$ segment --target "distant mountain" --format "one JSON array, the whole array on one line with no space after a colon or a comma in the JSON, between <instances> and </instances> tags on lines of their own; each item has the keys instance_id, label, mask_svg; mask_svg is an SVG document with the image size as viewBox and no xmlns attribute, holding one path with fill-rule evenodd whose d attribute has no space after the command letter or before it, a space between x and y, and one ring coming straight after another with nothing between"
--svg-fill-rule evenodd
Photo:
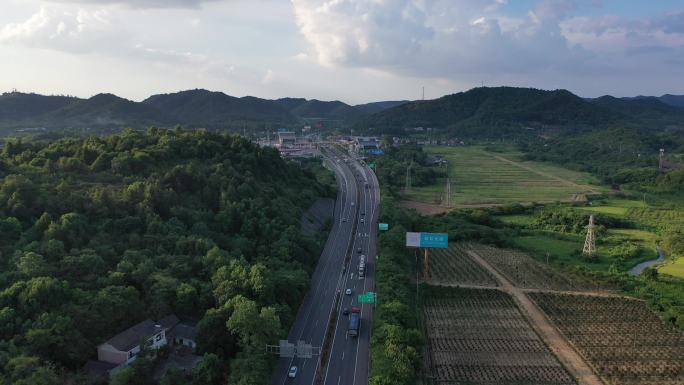
<instances>
[{"instance_id":1,"label":"distant mountain","mask_svg":"<svg viewBox=\"0 0 684 385\"><path fill-rule=\"evenodd\" d=\"M355 106L354 107L364 113L368 114L372 114L380 112L390 108L393 108L398 106L410 102L406 100L400 101L385 101L368 103L364 104L360 104Z\"/></svg>"},{"instance_id":2,"label":"distant mountain","mask_svg":"<svg viewBox=\"0 0 684 385\"><path fill-rule=\"evenodd\" d=\"M684 107L684 95L679 95L665 94L659 98L661 102L662 102L669 105L677 107Z\"/></svg>"},{"instance_id":3,"label":"distant mountain","mask_svg":"<svg viewBox=\"0 0 684 385\"><path fill-rule=\"evenodd\" d=\"M593 104L598 105L619 115L625 119L633 119L641 125L661 129L684 126L684 108L674 106L663 102L661 98L653 97L617 98L610 96L604 96L598 98L588 100Z\"/></svg>"},{"instance_id":4,"label":"distant mountain","mask_svg":"<svg viewBox=\"0 0 684 385\"><path fill-rule=\"evenodd\" d=\"M305 121L318 120L322 121L329 120L344 122L353 122L366 115L366 113L354 107L340 101L322 101L314 99L310 100L298 98L285 98L274 101L284 108L288 109L292 114Z\"/></svg>"},{"instance_id":5,"label":"distant mountain","mask_svg":"<svg viewBox=\"0 0 684 385\"><path fill-rule=\"evenodd\" d=\"M35 94L30 94L15 92L0 94L0 122L21 121L36 116L48 113L62 108L79 99L73 97L59 96L47 96Z\"/></svg>"},{"instance_id":6,"label":"distant mountain","mask_svg":"<svg viewBox=\"0 0 684 385\"><path fill-rule=\"evenodd\" d=\"M248 124L252 125L257 123L266 122L273 124L293 124L297 122L297 118L284 108L274 101L251 97L245 97L239 98L227 95L221 92L214 92L198 89L169 94L155 95L143 101L142 104L155 108L162 112L171 123L195 127L203 127L218 128L230 125L238 127L242 124Z\"/></svg>"},{"instance_id":7,"label":"distant mountain","mask_svg":"<svg viewBox=\"0 0 684 385\"><path fill-rule=\"evenodd\" d=\"M678 95L666 94L659 97L653 96L645 96L641 95L634 97L624 97L619 99L628 100L638 100L651 99L655 99L665 104L676 107L684 107L684 95Z\"/></svg>"},{"instance_id":8,"label":"distant mountain","mask_svg":"<svg viewBox=\"0 0 684 385\"><path fill-rule=\"evenodd\" d=\"M499 134L503 132L534 128L560 128L568 126L578 129L589 127L599 124L609 124L618 120L618 115L600 106L591 103L565 90L546 91L537 89L505 87L489 88L480 87L464 92L445 96L434 100L409 102L372 115L359 124L359 129L366 129L370 132L399 134L417 127L428 127L457 132L467 135L486 135Z\"/></svg>"},{"instance_id":9,"label":"distant mountain","mask_svg":"<svg viewBox=\"0 0 684 385\"><path fill-rule=\"evenodd\" d=\"M168 122L161 111L153 107L138 103L110 94L99 94L87 99L77 99L60 109L52 111L36 118L43 126L50 127L54 125L62 125L70 127L96 127L113 126L117 127L132 126L162 125Z\"/></svg>"},{"instance_id":10,"label":"distant mountain","mask_svg":"<svg viewBox=\"0 0 684 385\"><path fill-rule=\"evenodd\" d=\"M100 94L87 99L59 96L47 96L14 92L0 95L0 128L26 128L30 127L114 129L127 127L142 128L151 126L168 127L179 125L190 127L223 128L227 129L262 128L266 125L274 126L299 124L300 120L293 114L274 101L252 97L233 97L220 92L212 92L204 90L191 90L174 93L152 96L142 102L135 102L110 94Z\"/></svg>"}]
</instances>

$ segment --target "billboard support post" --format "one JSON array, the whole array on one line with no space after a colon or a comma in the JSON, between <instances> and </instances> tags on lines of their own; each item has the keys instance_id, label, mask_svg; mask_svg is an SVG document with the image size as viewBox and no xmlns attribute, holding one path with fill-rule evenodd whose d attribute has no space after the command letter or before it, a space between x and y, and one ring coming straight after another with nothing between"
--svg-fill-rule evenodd
<instances>
[{"instance_id":1,"label":"billboard support post","mask_svg":"<svg viewBox=\"0 0 684 385\"><path fill-rule=\"evenodd\" d=\"M424 276L427 280L427 278L429 271L429 250L430 249L426 248L424 250Z\"/></svg>"},{"instance_id":2,"label":"billboard support post","mask_svg":"<svg viewBox=\"0 0 684 385\"><path fill-rule=\"evenodd\" d=\"M429 233L407 232L406 235L406 247L423 249L424 253L423 264L423 272L425 277L427 277L429 270L429 249L434 248L442 248L444 249L448 248L448 233Z\"/></svg>"}]
</instances>

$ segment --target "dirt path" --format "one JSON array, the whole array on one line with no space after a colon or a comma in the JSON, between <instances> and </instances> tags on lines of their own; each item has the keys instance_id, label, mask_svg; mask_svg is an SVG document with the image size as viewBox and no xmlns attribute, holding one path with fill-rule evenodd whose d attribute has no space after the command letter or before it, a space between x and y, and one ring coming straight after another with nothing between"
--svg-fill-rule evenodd
<instances>
[{"instance_id":1,"label":"dirt path","mask_svg":"<svg viewBox=\"0 0 684 385\"><path fill-rule=\"evenodd\" d=\"M598 193L589 186L585 185L580 185L572 181L562 178L558 176L541 171L525 165L519 162L514 161L495 154L484 151L482 151L486 154L493 157L498 160L529 171L538 175L558 181L566 185L566 186L580 189L590 193ZM579 193L583 191L578 191Z\"/></svg>"},{"instance_id":2,"label":"dirt path","mask_svg":"<svg viewBox=\"0 0 684 385\"><path fill-rule=\"evenodd\" d=\"M569 344L556 328L554 327L544 314L529 298L525 293L525 291L516 287L505 277L478 254L472 251L466 251L475 261L494 275L501 285L500 289L511 295L516 301L527 317L533 327L566 368L577 380L579 385L606 385L594 373L591 368L573 348Z\"/></svg>"}]
</instances>

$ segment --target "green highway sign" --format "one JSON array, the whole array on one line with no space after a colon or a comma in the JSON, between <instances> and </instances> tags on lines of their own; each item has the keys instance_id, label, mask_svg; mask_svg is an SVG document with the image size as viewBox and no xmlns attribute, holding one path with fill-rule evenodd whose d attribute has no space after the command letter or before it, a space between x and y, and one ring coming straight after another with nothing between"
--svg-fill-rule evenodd
<instances>
[{"instance_id":1,"label":"green highway sign","mask_svg":"<svg viewBox=\"0 0 684 385\"><path fill-rule=\"evenodd\" d=\"M374 163L369 163L368 165L371 169L375 170L376 168L376 164Z\"/></svg>"},{"instance_id":2,"label":"green highway sign","mask_svg":"<svg viewBox=\"0 0 684 385\"><path fill-rule=\"evenodd\" d=\"M359 303L375 303L376 299L376 293L372 292L368 292L363 294L358 295L358 299L357 297Z\"/></svg>"},{"instance_id":3,"label":"green highway sign","mask_svg":"<svg viewBox=\"0 0 684 385\"><path fill-rule=\"evenodd\" d=\"M378 226L380 231L387 231L389 229L389 225L386 223L379 223Z\"/></svg>"}]
</instances>

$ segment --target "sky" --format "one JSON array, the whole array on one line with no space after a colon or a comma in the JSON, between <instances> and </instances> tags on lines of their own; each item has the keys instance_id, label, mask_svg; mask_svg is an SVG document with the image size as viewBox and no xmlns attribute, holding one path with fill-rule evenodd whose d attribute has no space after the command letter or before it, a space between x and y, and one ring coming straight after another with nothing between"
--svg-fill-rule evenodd
<instances>
[{"instance_id":1,"label":"sky","mask_svg":"<svg viewBox=\"0 0 684 385\"><path fill-rule=\"evenodd\" d=\"M252 95L265 98L300 97L342 101L352 104L383 100L421 99L424 88L426 100L480 86L517 86L550 89L564 88L586 98L609 94L617 96L684 94L684 0L0 0L0 92L16 91L89 97L106 91L138 102L152 95L202 87L236 96Z\"/></svg>"}]
</instances>

